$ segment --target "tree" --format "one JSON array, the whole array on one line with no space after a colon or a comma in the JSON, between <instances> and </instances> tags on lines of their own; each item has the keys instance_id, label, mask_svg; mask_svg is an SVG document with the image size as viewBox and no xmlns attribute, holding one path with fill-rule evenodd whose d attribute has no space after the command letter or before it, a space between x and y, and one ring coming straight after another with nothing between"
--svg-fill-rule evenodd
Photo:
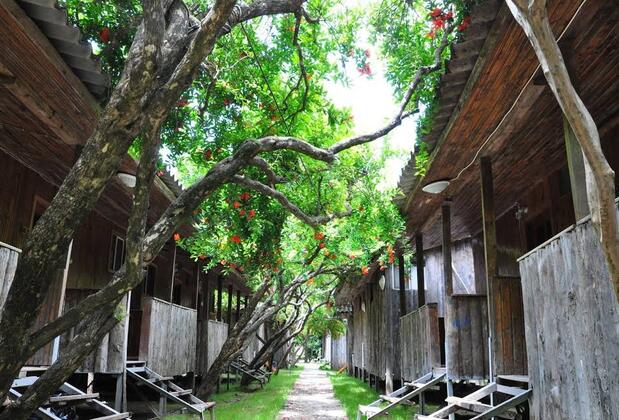
<instances>
[{"instance_id":1,"label":"tree","mask_svg":"<svg viewBox=\"0 0 619 420\"><path fill-rule=\"evenodd\" d=\"M599 133L593 118L576 91L571 81L561 52L549 22L545 0L508 0L508 5L516 20L523 29L532 45L550 87L572 129L585 157L585 165L588 203L591 211L592 222L598 233L617 301L619 301L619 227L615 202L615 174L605 157L602 150Z\"/></svg>"},{"instance_id":2,"label":"tree","mask_svg":"<svg viewBox=\"0 0 619 420\"><path fill-rule=\"evenodd\" d=\"M433 61L419 67L403 97L399 111L384 127L372 133L345 138L336 129L331 137L308 132L311 142L299 139L290 129L291 124L302 118L312 93L308 87L311 74L306 71L312 60L305 61L299 44L301 25L306 22L311 31L318 31L319 23L306 10L303 0L265 0L242 5L230 0L217 0L210 6L196 3L196 15L180 0L145 0L141 12L127 20L139 22L136 28L128 28L126 38L131 40L122 59L122 71L117 71L117 82L100 116L98 124L52 202L27 238L0 320L0 394L4 397L19 369L37 349L81 320L90 326L70 343L58 360L24 395L1 413L0 418L23 418L43 402L76 368L118 316L112 313L120 297L140 283L143 265L151 261L180 225L190 219L203 202L226 184L240 185L276 199L284 208L314 227L353 212L326 212L320 201L315 212L305 212L276 187L275 169L286 169L286 158L293 158L305 166L311 161L332 165L342 152L383 137L416 111L411 100L426 76L441 68L443 54L450 42L453 26L449 25L436 41ZM260 17L291 15L278 21L283 26L292 24L291 47L301 76L283 103L290 102L289 112L284 116L275 99L272 104L281 123L259 136L238 130L227 132L221 128L235 120L234 107L219 104L220 112L213 112L209 105L214 91L217 96L218 67L209 62L216 44L224 41L227 34L243 38L255 56L260 52L252 42L253 33L244 23ZM51 278L77 229L117 170L121 160L130 149L139 160L133 203L128 222L126 263L113 277L108 285L39 330L31 331L48 289ZM149 195L160 161L160 148L163 141L173 156L194 153L190 149L206 137L194 130L196 121L209 129L206 134L230 141L225 148L211 150L217 161L210 162L206 149L201 155L209 162L200 175L168 208L152 228L145 228ZM238 341L228 345L231 355L249 332L239 324ZM330 108L329 124L341 127L342 112ZM285 304L267 299L268 313L278 311ZM295 288L294 281L284 289L281 302L287 302ZM238 96L247 101L254 100L249 89ZM201 107L185 107L188 100L199 102ZM267 81L265 90L274 98L273 87ZM268 80L268 73L257 65L261 77ZM279 166L265 160L263 156L273 156ZM179 122L191 122L179 131ZM316 63L317 72L325 60ZM317 12L321 8L310 4Z\"/></svg>"}]
</instances>

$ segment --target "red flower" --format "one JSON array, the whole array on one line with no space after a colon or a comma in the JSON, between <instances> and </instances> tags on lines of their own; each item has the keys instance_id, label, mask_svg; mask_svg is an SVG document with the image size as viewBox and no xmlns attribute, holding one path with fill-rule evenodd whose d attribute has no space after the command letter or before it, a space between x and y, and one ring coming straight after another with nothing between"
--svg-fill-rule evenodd
<instances>
[{"instance_id":1,"label":"red flower","mask_svg":"<svg viewBox=\"0 0 619 420\"><path fill-rule=\"evenodd\" d=\"M365 266L361 268L362 275L366 276L369 274L369 270L368 267Z\"/></svg>"},{"instance_id":2,"label":"red flower","mask_svg":"<svg viewBox=\"0 0 619 420\"><path fill-rule=\"evenodd\" d=\"M442 18L438 18L434 20L433 19L432 25L433 23L433 30L436 30L441 29L445 27L445 22Z\"/></svg>"},{"instance_id":3,"label":"red flower","mask_svg":"<svg viewBox=\"0 0 619 420\"><path fill-rule=\"evenodd\" d=\"M237 244L239 244L241 243L241 239L239 235L234 235L231 237L231 241Z\"/></svg>"},{"instance_id":4,"label":"red flower","mask_svg":"<svg viewBox=\"0 0 619 420\"><path fill-rule=\"evenodd\" d=\"M203 155L206 160L210 160L211 159L213 154L212 150L209 149L204 151Z\"/></svg>"},{"instance_id":5,"label":"red flower","mask_svg":"<svg viewBox=\"0 0 619 420\"><path fill-rule=\"evenodd\" d=\"M437 34L433 31L430 31L426 36L431 39L434 39L436 35Z\"/></svg>"},{"instance_id":6,"label":"red flower","mask_svg":"<svg viewBox=\"0 0 619 420\"><path fill-rule=\"evenodd\" d=\"M183 107L188 105L190 103L186 100L183 99L179 100L178 100L176 104L179 107Z\"/></svg>"},{"instance_id":7,"label":"red flower","mask_svg":"<svg viewBox=\"0 0 619 420\"><path fill-rule=\"evenodd\" d=\"M236 209L240 207L241 207L241 203L238 201L234 201L233 203L233 207Z\"/></svg>"},{"instance_id":8,"label":"red flower","mask_svg":"<svg viewBox=\"0 0 619 420\"><path fill-rule=\"evenodd\" d=\"M244 192L240 195L240 199L243 201L246 201L250 199L251 197L250 193L248 192Z\"/></svg>"},{"instance_id":9,"label":"red flower","mask_svg":"<svg viewBox=\"0 0 619 420\"><path fill-rule=\"evenodd\" d=\"M160 170L156 172L156 174L158 177L162 177L164 174L164 172Z\"/></svg>"},{"instance_id":10,"label":"red flower","mask_svg":"<svg viewBox=\"0 0 619 420\"><path fill-rule=\"evenodd\" d=\"M440 17L443 13L442 9L441 9L437 7L430 13L430 16L434 18Z\"/></svg>"},{"instance_id":11,"label":"red flower","mask_svg":"<svg viewBox=\"0 0 619 420\"><path fill-rule=\"evenodd\" d=\"M178 233L174 233L173 237L174 241L179 241L181 239L181 235Z\"/></svg>"},{"instance_id":12,"label":"red flower","mask_svg":"<svg viewBox=\"0 0 619 420\"><path fill-rule=\"evenodd\" d=\"M461 32L463 32L467 29L471 22L471 18L470 16L466 16L462 21L460 25L458 26L458 30Z\"/></svg>"},{"instance_id":13,"label":"red flower","mask_svg":"<svg viewBox=\"0 0 619 420\"><path fill-rule=\"evenodd\" d=\"M322 249L324 249L326 245L324 244L326 243L322 242L319 244L319 248Z\"/></svg>"},{"instance_id":14,"label":"red flower","mask_svg":"<svg viewBox=\"0 0 619 420\"><path fill-rule=\"evenodd\" d=\"M239 213L241 215L239 216L244 216L246 215L246 211L243 209L241 209Z\"/></svg>"},{"instance_id":15,"label":"red flower","mask_svg":"<svg viewBox=\"0 0 619 420\"><path fill-rule=\"evenodd\" d=\"M205 261L206 257L205 255L199 255L198 258L200 261Z\"/></svg>"},{"instance_id":16,"label":"red flower","mask_svg":"<svg viewBox=\"0 0 619 420\"><path fill-rule=\"evenodd\" d=\"M237 265L233 263L229 263L231 264L229 265L231 269L236 269L237 267Z\"/></svg>"},{"instance_id":17,"label":"red flower","mask_svg":"<svg viewBox=\"0 0 619 420\"><path fill-rule=\"evenodd\" d=\"M248 216L250 219L254 217L256 215L256 211L254 209L250 209L249 212Z\"/></svg>"},{"instance_id":18,"label":"red flower","mask_svg":"<svg viewBox=\"0 0 619 420\"><path fill-rule=\"evenodd\" d=\"M105 44L109 43L110 37L110 29L106 27L104 27L99 33L99 37L101 41Z\"/></svg>"},{"instance_id":19,"label":"red flower","mask_svg":"<svg viewBox=\"0 0 619 420\"><path fill-rule=\"evenodd\" d=\"M445 20L449 20L453 19L453 13L454 12L450 11L446 13L444 17Z\"/></svg>"}]
</instances>

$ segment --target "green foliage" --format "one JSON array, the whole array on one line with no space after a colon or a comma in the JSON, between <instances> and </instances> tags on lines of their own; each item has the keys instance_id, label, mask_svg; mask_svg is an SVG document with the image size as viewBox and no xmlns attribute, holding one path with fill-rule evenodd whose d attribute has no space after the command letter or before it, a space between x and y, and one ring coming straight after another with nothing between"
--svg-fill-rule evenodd
<instances>
[{"instance_id":1,"label":"green foliage","mask_svg":"<svg viewBox=\"0 0 619 420\"><path fill-rule=\"evenodd\" d=\"M378 392L362 381L353 377L349 376L345 373L339 374L332 372L329 376L333 386L336 398L341 402L350 420L356 418L357 410L359 405L366 405L378 399ZM401 420L414 418L414 416L417 412L418 406L401 406L389 411L389 418ZM438 407L426 403L426 412L434 412Z\"/></svg>"}]
</instances>

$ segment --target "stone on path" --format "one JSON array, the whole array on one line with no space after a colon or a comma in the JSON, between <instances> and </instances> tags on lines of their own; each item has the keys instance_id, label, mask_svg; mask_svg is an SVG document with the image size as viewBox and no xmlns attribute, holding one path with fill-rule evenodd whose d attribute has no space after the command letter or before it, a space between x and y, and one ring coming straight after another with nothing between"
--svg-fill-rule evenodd
<instances>
[{"instance_id":1,"label":"stone on path","mask_svg":"<svg viewBox=\"0 0 619 420\"><path fill-rule=\"evenodd\" d=\"M334 396L332 384L325 371L321 371L318 364L305 364L304 369L295 383L293 388L283 409L279 414L278 419L282 420L289 419L347 419L346 413L338 400Z\"/></svg>"}]
</instances>

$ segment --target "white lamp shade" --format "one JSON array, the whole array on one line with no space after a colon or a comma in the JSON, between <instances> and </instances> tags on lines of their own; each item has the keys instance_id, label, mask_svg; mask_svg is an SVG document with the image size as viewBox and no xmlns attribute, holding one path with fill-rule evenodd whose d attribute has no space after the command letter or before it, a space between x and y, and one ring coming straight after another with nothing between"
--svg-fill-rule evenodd
<instances>
[{"instance_id":1,"label":"white lamp shade","mask_svg":"<svg viewBox=\"0 0 619 420\"><path fill-rule=\"evenodd\" d=\"M422 186L422 191L433 194L438 194L442 192L449 186L450 182L447 180L440 180L428 184L423 187Z\"/></svg>"}]
</instances>

